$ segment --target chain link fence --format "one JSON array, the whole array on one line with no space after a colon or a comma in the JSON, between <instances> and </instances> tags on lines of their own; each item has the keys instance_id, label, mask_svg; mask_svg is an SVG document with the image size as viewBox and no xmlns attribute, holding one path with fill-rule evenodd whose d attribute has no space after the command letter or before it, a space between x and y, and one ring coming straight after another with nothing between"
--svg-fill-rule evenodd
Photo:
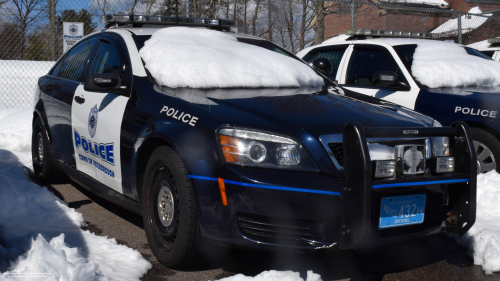
<instances>
[{"instance_id":1,"label":"chain link fence","mask_svg":"<svg viewBox=\"0 0 500 281\"><path fill-rule=\"evenodd\" d=\"M227 3L226 7L215 5L195 6L195 0L141 0L0 0L0 109L32 106L32 100L38 78L46 73L63 53L63 22L79 22L84 24L84 35L101 29L100 16L107 13L127 13L173 15L183 16L187 13L195 17L216 17L233 18L237 16L236 10L230 7L229 3L249 3L253 0L200 1L196 3ZM327 15L324 23L325 39L341 34L351 28L360 28L420 32L434 32L440 35L441 40L452 40L457 43L468 44L500 35L499 12L476 14L459 12L448 9L422 7L414 4L377 3L342 0L324 1ZM248 21L239 20L240 32L252 32ZM278 6L276 0L259 0L263 2Z\"/></svg>"},{"instance_id":2,"label":"chain link fence","mask_svg":"<svg viewBox=\"0 0 500 281\"><path fill-rule=\"evenodd\" d=\"M470 13L455 11L448 8L435 8L421 7L424 5L412 4L376 3L339 0L334 1L325 1L326 11L327 15L325 18L325 39L331 38L340 34L344 34L345 30L357 28L400 31L421 32L428 32L435 33L439 35L440 40L446 40L465 45L495 37L500 36L500 10L482 13L477 7L471 10L479 13Z\"/></svg>"}]
</instances>

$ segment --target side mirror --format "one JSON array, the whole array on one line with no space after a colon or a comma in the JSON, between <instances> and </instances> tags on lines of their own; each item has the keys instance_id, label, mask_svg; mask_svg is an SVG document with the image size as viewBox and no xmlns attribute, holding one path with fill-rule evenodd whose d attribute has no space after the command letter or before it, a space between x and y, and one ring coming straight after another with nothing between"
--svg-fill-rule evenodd
<instances>
[{"instance_id":1,"label":"side mirror","mask_svg":"<svg viewBox=\"0 0 500 281\"><path fill-rule=\"evenodd\" d=\"M103 73L101 74L92 74L87 77L85 81L84 88L85 91L93 92L112 93L116 93L120 94L123 93L123 89L121 87L121 79L119 73Z\"/></svg>"},{"instance_id":2,"label":"side mirror","mask_svg":"<svg viewBox=\"0 0 500 281\"><path fill-rule=\"evenodd\" d=\"M388 88L392 88L398 90L408 90L411 88L406 83L398 81L398 77L396 73L391 71L379 71L374 74L372 79L372 83L375 87Z\"/></svg>"},{"instance_id":3,"label":"side mirror","mask_svg":"<svg viewBox=\"0 0 500 281\"><path fill-rule=\"evenodd\" d=\"M396 73L391 71L379 71L374 74L372 78L372 84L377 87L387 88L390 87L394 88L398 83L398 77Z\"/></svg>"},{"instance_id":4,"label":"side mirror","mask_svg":"<svg viewBox=\"0 0 500 281\"><path fill-rule=\"evenodd\" d=\"M332 73L333 69L333 68L329 60L324 58L318 58L320 59L316 59L313 63L313 67L323 74L328 76Z\"/></svg>"}]
</instances>

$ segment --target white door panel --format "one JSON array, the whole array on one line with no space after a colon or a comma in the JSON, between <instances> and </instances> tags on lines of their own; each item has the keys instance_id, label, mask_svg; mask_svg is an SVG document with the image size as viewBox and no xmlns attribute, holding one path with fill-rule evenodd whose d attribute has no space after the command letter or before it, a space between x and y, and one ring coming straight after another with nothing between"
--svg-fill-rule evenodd
<instances>
[{"instance_id":1,"label":"white door panel","mask_svg":"<svg viewBox=\"0 0 500 281\"><path fill-rule=\"evenodd\" d=\"M81 104L73 100L71 113L73 134L73 143L75 150L76 166L77 170L90 176L105 185L122 194L121 156L120 153L120 145L121 125L124 114L125 106L130 98L115 94L111 94L88 92L83 89L83 85L80 85L75 92L75 97L84 98L85 101Z\"/></svg>"}]
</instances>

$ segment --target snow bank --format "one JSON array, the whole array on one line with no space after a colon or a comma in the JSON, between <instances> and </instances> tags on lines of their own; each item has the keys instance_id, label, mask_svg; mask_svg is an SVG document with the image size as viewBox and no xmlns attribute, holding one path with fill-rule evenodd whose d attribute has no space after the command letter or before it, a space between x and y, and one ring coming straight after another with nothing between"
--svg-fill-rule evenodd
<instances>
[{"instance_id":1,"label":"snow bank","mask_svg":"<svg viewBox=\"0 0 500 281\"><path fill-rule=\"evenodd\" d=\"M242 274L237 274L237 275L221 279L219 281L304 281L300 276L299 272L287 271L279 271L272 270L268 271L265 271L254 277L249 277ZM321 276L317 274L313 273L313 271L307 271L307 277L305 281L318 281L322 281Z\"/></svg>"},{"instance_id":2,"label":"snow bank","mask_svg":"<svg viewBox=\"0 0 500 281\"><path fill-rule=\"evenodd\" d=\"M238 42L235 37L226 33L201 28L169 27L156 31L140 51L140 55L145 62L147 68L159 84L174 88L190 87L195 88L266 87L294 87L324 85L323 80L308 66L292 58L252 45Z\"/></svg>"},{"instance_id":3,"label":"snow bank","mask_svg":"<svg viewBox=\"0 0 500 281\"><path fill-rule=\"evenodd\" d=\"M456 238L457 242L467 248L467 255L474 259L474 264L482 266L483 270L488 274L500 271L500 179L500 175L495 170L484 174L479 175L477 179L477 215L476 222L472 228L461 238Z\"/></svg>"},{"instance_id":4,"label":"snow bank","mask_svg":"<svg viewBox=\"0 0 500 281\"><path fill-rule=\"evenodd\" d=\"M413 76L421 83L431 88L448 87L483 86L500 85L500 63L469 55L463 47L455 43L426 40L418 40L418 46L415 51L413 58L412 71Z\"/></svg>"},{"instance_id":5,"label":"snow bank","mask_svg":"<svg viewBox=\"0 0 500 281\"><path fill-rule=\"evenodd\" d=\"M31 123L32 113L31 109L8 109L0 111L0 266L0 279L29 280L47 278L53 280L106 280L110 278L122 280L137 280L153 266L142 257L138 251L116 243L115 239L95 235L80 228L86 225L82 215L71 208L44 187L39 186L29 181L25 166L31 167Z\"/></svg>"},{"instance_id":6,"label":"snow bank","mask_svg":"<svg viewBox=\"0 0 500 281\"><path fill-rule=\"evenodd\" d=\"M493 14L485 14L482 16L477 16L471 15L469 19L467 14L462 16L461 15L462 33L463 34L467 33L479 27L483 24L488 20L487 16L491 16ZM458 35L458 18L456 19L451 19L442 24L432 31L430 33L437 33L442 34L447 36L454 35ZM479 7L474 7L469 10L468 14L478 14L482 13Z\"/></svg>"},{"instance_id":7,"label":"snow bank","mask_svg":"<svg viewBox=\"0 0 500 281\"><path fill-rule=\"evenodd\" d=\"M38 78L46 74L51 68L55 62L35 61L26 61L4 60L0 60L0 109L6 108L23 107L31 107L33 100L33 94L36 88Z\"/></svg>"}]
</instances>

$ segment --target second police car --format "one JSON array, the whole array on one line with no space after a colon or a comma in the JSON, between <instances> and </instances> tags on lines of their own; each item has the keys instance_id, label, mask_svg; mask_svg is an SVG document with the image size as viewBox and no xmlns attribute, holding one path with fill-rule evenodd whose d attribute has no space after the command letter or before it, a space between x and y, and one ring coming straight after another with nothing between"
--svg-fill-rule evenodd
<instances>
[{"instance_id":1,"label":"second police car","mask_svg":"<svg viewBox=\"0 0 500 281\"><path fill-rule=\"evenodd\" d=\"M476 201L476 162L468 126L459 122L441 128L430 118L398 106L360 95L356 98L345 96L350 91L340 88L286 51L266 40L229 32L234 22L225 20L129 15L108 15L104 19L109 28L87 36L66 53L47 74L39 79L33 119L33 161L36 177L45 181L62 172L81 185L102 197L142 215L148 243L157 259L166 266L175 267L184 266L201 256L207 243L248 248L306 250L330 248L358 248L367 243L382 244L443 232L462 235L475 223ZM167 87L155 80L138 53L156 32L181 25L202 30L195 46L181 45L186 49L203 47L216 37L230 38L232 43L301 67L313 75L322 85L300 85L293 87ZM164 65L175 73L178 65ZM202 75L214 70L210 67L195 75ZM281 78L270 75L271 82Z\"/></svg>"},{"instance_id":2,"label":"second police car","mask_svg":"<svg viewBox=\"0 0 500 281\"><path fill-rule=\"evenodd\" d=\"M366 29L352 29L347 31L342 40L329 42L303 50L297 55L312 64L316 59L325 60L331 64L332 71L328 75L331 79L336 81L345 88L370 96L380 98L406 107L435 118L440 124L448 125L457 120L465 121L470 126L477 158L478 173L484 173L494 169L500 170L500 123L498 113L500 109L500 87L496 86L484 87L438 87L432 88L419 82L412 72L413 56L418 44L425 44L432 39L437 39L437 34L393 31L385 31ZM469 55L491 60L491 58L468 46L462 46ZM395 79L390 81L381 81L378 74L383 74L390 79ZM433 40L432 44L443 44L443 48L450 43ZM453 77L453 71L448 70L445 75ZM438 74L431 72L425 75L434 76Z\"/></svg>"}]
</instances>

